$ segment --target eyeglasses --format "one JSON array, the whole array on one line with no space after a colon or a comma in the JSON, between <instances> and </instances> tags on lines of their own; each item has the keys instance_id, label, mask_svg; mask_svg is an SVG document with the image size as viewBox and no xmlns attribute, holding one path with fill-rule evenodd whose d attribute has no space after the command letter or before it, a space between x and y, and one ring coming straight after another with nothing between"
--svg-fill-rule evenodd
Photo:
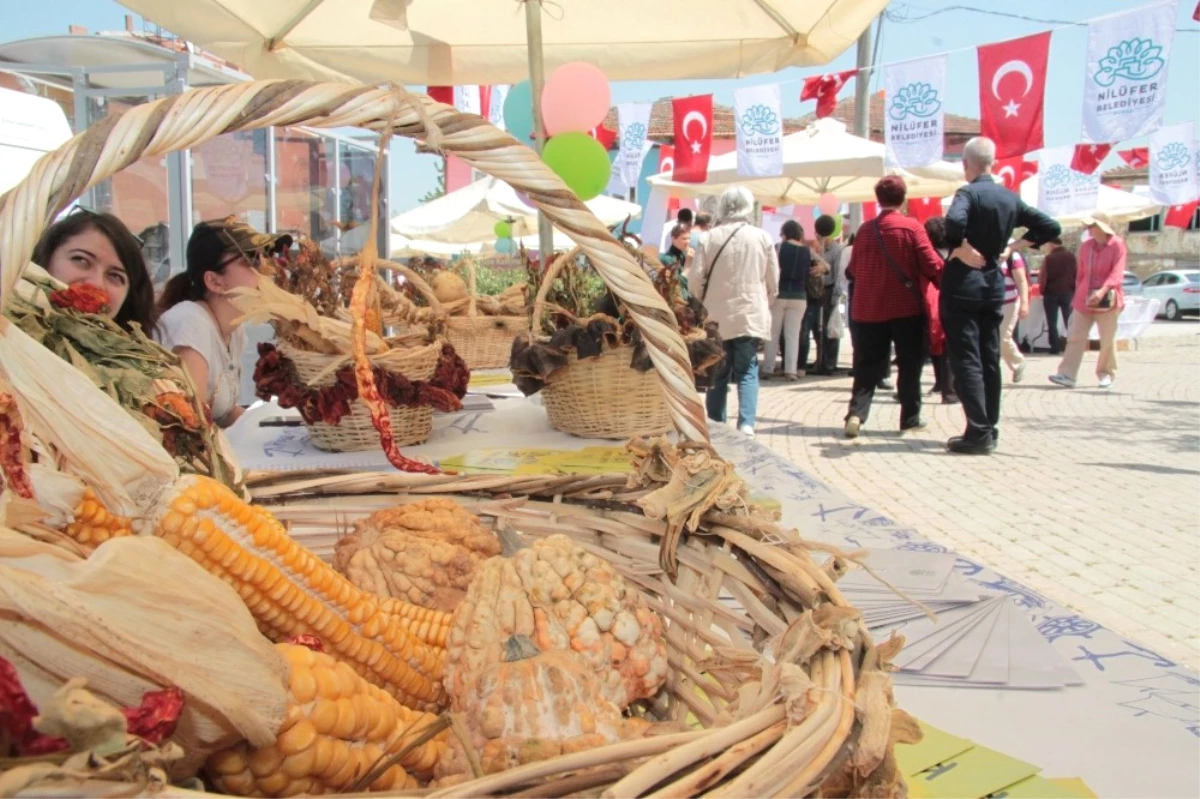
<instances>
[{"instance_id":1,"label":"eyeglasses","mask_svg":"<svg viewBox=\"0 0 1200 799\"><path fill-rule=\"evenodd\" d=\"M68 218L77 214L83 214L94 219L99 218L103 216L116 217L110 214L103 212L98 212L79 204L75 204L68 212L64 218ZM126 225L126 229L138 244L139 248L145 248L146 244L145 240L130 230L129 231Z\"/></svg>"}]
</instances>

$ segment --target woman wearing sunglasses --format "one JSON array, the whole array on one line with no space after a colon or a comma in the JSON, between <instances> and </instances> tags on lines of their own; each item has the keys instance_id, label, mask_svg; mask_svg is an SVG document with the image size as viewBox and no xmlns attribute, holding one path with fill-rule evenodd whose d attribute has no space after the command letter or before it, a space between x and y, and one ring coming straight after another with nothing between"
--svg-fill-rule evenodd
<instances>
[{"instance_id":1,"label":"woman wearing sunglasses","mask_svg":"<svg viewBox=\"0 0 1200 799\"><path fill-rule=\"evenodd\" d=\"M238 288L256 286L260 261L291 246L291 236L260 233L232 216L226 219L201 222L193 229L186 250L187 270L171 278L165 287L159 303L160 316L156 335L162 345L178 354L203 400L210 406L214 421L227 428L241 415L243 409L238 405L241 375L241 357L246 345L245 333L236 320L242 315L230 299L230 292Z\"/></svg>"},{"instance_id":2,"label":"woman wearing sunglasses","mask_svg":"<svg viewBox=\"0 0 1200 799\"><path fill-rule=\"evenodd\" d=\"M138 238L114 215L78 208L48 228L35 247L33 261L42 266L52 277L66 284L88 283L102 289L109 297L108 315L127 332L136 323L148 336L153 332L155 316L153 287Z\"/></svg>"}]
</instances>

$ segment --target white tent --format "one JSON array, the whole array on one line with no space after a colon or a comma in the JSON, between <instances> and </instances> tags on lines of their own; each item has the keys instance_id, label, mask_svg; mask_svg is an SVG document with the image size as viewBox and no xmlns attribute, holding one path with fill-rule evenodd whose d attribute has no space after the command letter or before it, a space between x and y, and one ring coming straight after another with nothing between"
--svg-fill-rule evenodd
<instances>
[{"instance_id":1,"label":"white tent","mask_svg":"<svg viewBox=\"0 0 1200 799\"><path fill-rule=\"evenodd\" d=\"M679 3L621 0L532 3L527 11L511 0L167 0L119 0L125 6L178 35L230 61L257 78L296 78L446 85L514 83L531 76L527 43L540 48L547 72L566 62L585 61L601 69L612 80L655 80L735 77L828 63L847 49L887 4L887 0L707 0Z\"/></svg>"},{"instance_id":2,"label":"white tent","mask_svg":"<svg viewBox=\"0 0 1200 799\"><path fill-rule=\"evenodd\" d=\"M1097 204L1095 208L1057 217L1056 220L1065 227L1079 227L1083 218L1095 212L1103 212L1114 222L1121 223L1133 221L1160 213L1162 206L1145 197L1101 184L1099 188ZM1038 207L1040 184L1038 175L1032 175L1020 185L1020 196L1026 204L1034 207ZM947 198L942 204L944 209L948 209L952 198Z\"/></svg>"},{"instance_id":3,"label":"white tent","mask_svg":"<svg viewBox=\"0 0 1200 799\"><path fill-rule=\"evenodd\" d=\"M537 217L535 210L522 202L511 185L491 177L487 177L394 217L390 221L390 254L394 257L421 253L448 255L465 251L476 252L496 242L495 223L508 220L512 226L512 237L520 240L531 237L525 246L536 249ZM584 203L602 223L609 226L617 225L629 218L637 218L641 213L641 206L616 198L602 195ZM554 245L556 249L569 249L572 245L570 240L559 231L555 231Z\"/></svg>"},{"instance_id":4,"label":"white tent","mask_svg":"<svg viewBox=\"0 0 1200 799\"><path fill-rule=\"evenodd\" d=\"M36 161L48 152L52 152L72 137L71 128L61 107L53 100L7 89L0 89L0 194L6 192L25 178Z\"/></svg>"},{"instance_id":5,"label":"white tent","mask_svg":"<svg viewBox=\"0 0 1200 799\"><path fill-rule=\"evenodd\" d=\"M650 177L649 184L670 196L685 198L717 194L730 185L745 185L764 205L815 204L823 193L832 193L844 202L874 201L874 184L886 174L899 174L906 179L909 197L938 197L950 195L965 182L960 164L942 161L928 167L905 170L885 167L885 145L850 134L843 123L830 118L818 120L804 130L783 137L783 174L777 177L749 178L738 175L736 151L712 158L709 165L707 180L703 183L685 183L673 181L667 174Z\"/></svg>"}]
</instances>

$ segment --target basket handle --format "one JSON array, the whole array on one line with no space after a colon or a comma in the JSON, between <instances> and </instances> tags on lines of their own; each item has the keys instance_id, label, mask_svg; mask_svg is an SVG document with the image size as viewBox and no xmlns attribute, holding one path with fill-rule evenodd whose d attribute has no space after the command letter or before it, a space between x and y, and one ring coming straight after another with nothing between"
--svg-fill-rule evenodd
<instances>
[{"instance_id":1,"label":"basket handle","mask_svg":"<svg viewBox=\"0 0 1200 799\"><path fill-rule=\"evenodd\" d=\"M398 272L404 276L428 302L432 313L439 317L445 315L444 309L429 284L416 271L405 265L395 262L379 259L377 263L377 270L390 269ZM336 269L357 266L360 256L355 255L337 259L332 265Z\"/></svg>"},{"instance_id":2,"label":"basket handle","mask_svg":"<svg viewBox=\"0 0 1200 799\"><path fill-rule=\"evenodd\" d=\"M473 317L477 316L476 299L477 275L477 269L475 259L468 256L464 260L466 261L467 271L467 295L468 299L467 304L467 317Z\"/></svg>"},{"instance_id":3,"label":"basket handle","mask_svg":"<svg viewBox=\"0 0 1200 799\"><path fill-rule=\"evenodd\" d=\"M294 80L266 80L197 89L135 106L121 116L101 121L37 161L25 179L0 199L0 310L7 304L39 237L59 212L89 188L144 157L160 157L170 152L196 147L222 134L276 126L307 125L322 128L357 127L378 131L389 129L406 137L425 140L474 167L511 185L577 243L641 331L648 354L661 377L672 418L683 439L708 441L705 411L696 394L687 350L671 310L635 260L596 217L531 149L476 115L468 114L423 96L410 95L400 87Z\"/></svg>"},{"instance_id":4,"label":"basket handle","mask_svg":"<svg viewBox=\"0 0 1200 799\"><path fill-rule=\"evenodd\" d=\"M545 309L547 296L554 281L567 263L575 259L583 250L577 246L570 250L557 256L549 263L541 281L530 319L530 334L536 337L541 317Z\"/></svg>"}]
</instances>

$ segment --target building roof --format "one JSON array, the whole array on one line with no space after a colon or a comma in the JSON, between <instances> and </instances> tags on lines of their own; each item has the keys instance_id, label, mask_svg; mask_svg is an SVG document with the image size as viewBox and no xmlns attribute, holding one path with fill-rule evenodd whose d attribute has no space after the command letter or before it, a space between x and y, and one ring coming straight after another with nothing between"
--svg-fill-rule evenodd
<instances>
[{"instance_id":1,"label":"building roof","mask_svg":"<svg viewBox=\"0 0 1200 799\"><path fill-rule=\"evenodd\" d=\"M949 113L945 113L945 134L957 136L976 136L980 134L980 120ZM883 135L883 120L885 111L884 92L880 91L871 96L869 107L869 121L871 134ZM853 130L856 106L855 97L851 94L837 104L832 116L847 125L848 129ZM816 119L815 111L806 115L799 120L802 128Z\"/></svg>"},{"instance_id":2,"label":"building roof","mask_svg":"<svg viewBox=\"0 0 1200 799\"><path fill-rule=\"evenodd\" d=\"M674 126L672 98L663 98L654 102L651 113L649 138L655 141L669 143L673 141ZM713 109L713 139L730 139L736 137L733 108L715 103ZM617 109L613 106L601 125L614 133L618 132L618 120ZM797 119L784 119L784 135L796 132L804 128L807 123Z\"/></svg>"},{"instance_id":3,"label":"building roof","mask_svg":"<svg viewBox=\"0 0 1200 799\"><path fill-rule=\"evenodd\" d=\"M1124 165L1106 170L1102 174L1102 181L1106 184L1131 185L1147 185L1149 177L1148 167L1134 168Z\"/></svg>"}]
</instances>

